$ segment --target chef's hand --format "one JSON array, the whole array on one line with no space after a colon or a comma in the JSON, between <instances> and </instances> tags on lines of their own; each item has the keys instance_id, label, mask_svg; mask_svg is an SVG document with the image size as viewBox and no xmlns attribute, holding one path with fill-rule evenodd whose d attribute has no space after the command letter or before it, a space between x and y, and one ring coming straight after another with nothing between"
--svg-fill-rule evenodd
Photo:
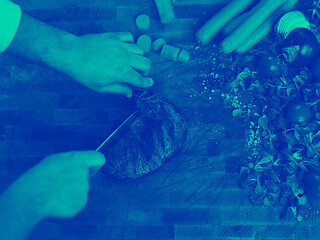
<instances>
[{"instance_id":1,"label":"chef's hand","mask_svg":"<svg viewBox=\"0 0 320 240\"><path fill-rule=\"evenodd\" d=\"M133 36L129 33L105 33L103 34L91 34L80 37L76 37L70 50L65 54L68 61L63 68L64 72L80 83L98 92L107 92L120 93L130 97L132 96L132 91L129 85L143 88L152 86L153 82L151 78L142 76L150 71L150 60L143 56L143 51L135 44L133 44Z\"/></svg>"},{"instance_id":2,"label":"chef's hand","mask_svg":"<svg viewBox=\"0 0 320 240\"><path fill-rule=\"evenodd\" d=\"M47 157L38 164L27 171L12 184L0 197L0 239L14 240L21 239L25 239L34 227L43 219L48 217L65 218L74 217L77 213L83 209L87 202L89 186L89 175L95 174L103 165L105 161L104 155L98 152L92 151L87 151L83 152L70 152L57 154Z\"/></svg>"},{"instance_id":3,"label":"chef's hand","mask_svg":"<svg viewBox=\"0 0 320 240\"><path fill-rule=\"evenodd\" d=\"M80 211L84 208L87 202L89 186L89 175L95 174L105 163L105 158L103 154L93 151L86 151L82 152L71 152L56 154L47 157L34 167L28 171L18 180L28 189L33 193L34 197L42 199L43 203L41 211L45 217L67 218L75 216Z\"/></svg>"},{"instance_id":4,"label":"chef's hand","mask_svg":"<svg viewBox=\"0 0 320 240\"><path fill-rule=\"evenodd\" d=\"M68 75L81 84L99 92L107 92L120 93L129 97L133 94L130 85L143 88L151 86L153 82L151 78L142 76L148 74L151 64L149 59L143 56L143 52L137 45L133 43L133 36L129 33L108 33L84 35L79 37L44 23L30 16L23 12L19 27L14 39L8 49L8 52L19 55L32 60L43 63L55 69Z\"/></svg>"}]
</instances>

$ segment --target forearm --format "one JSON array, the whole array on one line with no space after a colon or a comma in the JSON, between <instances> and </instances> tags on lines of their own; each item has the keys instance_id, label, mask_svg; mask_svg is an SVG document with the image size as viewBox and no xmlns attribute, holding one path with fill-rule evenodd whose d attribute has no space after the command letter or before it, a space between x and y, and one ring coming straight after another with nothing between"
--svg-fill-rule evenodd
<instances>
[{"instance_id":1,"label":"forearm","mask_svg":"<svg viewBox=\"0 0 320 240\"><path fill-rule=\"evenodd\" d=\"M37 199L34 197L32 197L32 189L28 189L24 187L20 180L18 180L7 189L0 197L0 239L13 240L17 240L26 239L31 231L38 223L43 217L43 216L40 210L43 204L41 199Z\"/></svg>"},{"instance_id":2,"label":"forearm","mask_svg":"<svg viewBox=\"0 0 320 240\"><path fill-rule=\"evenodd\" d=\"M60 70L61 65L61 61L65 60L65 52L68 51L75 37L75 36L71 34L49 25L33 18L25 13L22 13L20 24L16 34L12 42L8 48L7 52L21 56L32 60L38 62L43 63L56 69Z\"/></svg>"},{"instance_id":3,"label":"forearm","mask_svg":"<svg viewBox=\"0 0 320 240\"><path fill-rule=\"evenodd\" d=\"M133 37L131 33L113 33L91 34L79 37L66 32L30 17L23 12L19 27L13 29L16 34L12 42L10 37L10 45L7 51L49 66L65 74L73 79L77 82L98 92L106 92L121 93L129 97L132 96L132 90L129 85L146 88L151 86L153 82L151 78L141 76L141 72L149 72L151 64L150 60L146 57L142 56L143 52L137 45L133 44Z\"/></svg>"}]
</instances>

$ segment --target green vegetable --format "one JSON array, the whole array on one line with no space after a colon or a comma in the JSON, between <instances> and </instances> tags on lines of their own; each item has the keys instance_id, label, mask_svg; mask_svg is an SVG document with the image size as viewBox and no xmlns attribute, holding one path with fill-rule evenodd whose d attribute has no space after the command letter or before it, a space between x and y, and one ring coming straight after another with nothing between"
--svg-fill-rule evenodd
<instances>
[{"instance_id":1,"label":"green vegetable","mask_svg":"<svg viewBox=\"0 0 320 240\"><path fill-rule=\"evenodd\" d=\"M316 170L314 170L310 172L305 172L302 179L306 196L307 196L308 200L312 201L315 203L320 201L320 172Z\"/></svg>"},{"instance_id":2,"label":"green vegetable","mask_svg":"<svg viewBox=\"0 0 320 240\"><path fill-rule=\"evenodd\" d=\"M281 74L281 68L279 64L277 62L277 58L272 55L266 55L259 58L258 58L256 66L256 69L259 75L261 75L265 77L279 77Z\"/></svg>"},{"instance_id":3,"label":"green vegetable","mask_svg":"<svg viewBox=\"0 0 320 240\"><path fill-rule=\"evenodd\" d=\"M311 120L312 116L312 112L309 106L304 103L299 102L297 103L292 103L288 105L286 112L286 121L289 123L299 124L303 122L307 122Z\"/></svg>"}]
</instances>

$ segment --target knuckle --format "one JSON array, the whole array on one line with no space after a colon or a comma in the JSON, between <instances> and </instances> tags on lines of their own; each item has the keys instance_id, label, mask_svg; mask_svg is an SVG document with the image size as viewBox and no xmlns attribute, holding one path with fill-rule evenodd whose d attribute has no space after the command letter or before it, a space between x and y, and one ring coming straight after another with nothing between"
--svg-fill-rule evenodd
<instances>
[{"instance_id":1,"label":"knuckle","mask_svg":"<svg viewBox=\"0 0 320 240\"><path fill-rule=\"evenodd\" d=\"M145 58L144 62L145 61L144 65L145 63L146 69L147 70L149 70L151 67L151 60L149 58Z\"/></svg>"},{"instance_id":2,"label":"knuckle","mask_svg":"<svg viewBox=\"0 0 320 240\"><path fill-rule=\"evenodd\" d=\"M142 76L141 75L137 73L137 74L134 75L134 83L138 86L143 87L144 86L144 82Z\"/></svg>"},{"instance_id":3,"label":"knuckle","mask_svg":"<svg viewBox=\"0 0 320 240\"><path fill-rule=\"evenodd\" d=\"M60 158L72 160L76 158L77 158L78 153L75 151L68 151L70 152L66 152L55 154L48 157L51 158Z\"/></svg>"},{"instance_id":4,"label":"knuckle","mask_svg":"<svg viewBox=\"0 0 320 240\"><path fill-rule=\"evenodd\" d=\"M132 69L129 67L122 67L119 69L122 74L122 76L130 76L131 72Z\"/></svg>"},{"instance_id":5,"label":"knuckle","mask_svg":"<svg viewBox=\"0 0 320 240\"><path fill-rule=\"evenodd\" d=\"M77 160L77 162L79 158L83 157L83 153L80 151L72 151L67 153L67 157L71 159L72 160Z\"/></svg>"},{"instance_id":6,"label":"knuckle","mask_svg":"<svg viewBox=\"0 0 320 240\"><path fill-rule=\"evenodd\" d=\"M97 88L93 88L93 90L99 93L103 93L104 91L105 90L101 87Z\"/></svg>"},{"instance_id":7,"label":"knuckle","mask_svg":"<svg viewBox=\"0 0 320 240\"><path fill-rule=\"evenodd\" d=\"M127 31L128 32L124 32L124 34L131 38L132 37L133 39L133 37L132 33Z\"/></svg>"},{"instance_id":8,"label":"knuckle","mask_svg":"<svg viewBox=\"0 0 320 240\"><path fill-rule=\"evenodd\" d=\"M130 32L126 32L123 34L128 42L132 42L133 40L133 36Z\"/></svg>"}]
</instances>

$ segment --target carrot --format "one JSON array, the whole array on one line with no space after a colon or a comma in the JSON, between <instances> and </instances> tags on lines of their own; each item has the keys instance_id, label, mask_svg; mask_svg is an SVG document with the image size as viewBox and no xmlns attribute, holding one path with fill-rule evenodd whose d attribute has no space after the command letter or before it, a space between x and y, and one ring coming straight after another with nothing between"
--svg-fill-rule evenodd
<instances>
[{"instance_id":1,"label":"carrot","mask_svg":"<svg viewBox=\"0 0 320 240\"><path fill-rule=\"evenodd\" d=\"M299 1L297 0L288 0L287 2L282 5L279 9L277 9L275 13L271 16L244 42L236 51L239 53L244 53L246 52L256 44L259 42L269 34L273 29L273 27L278 18L286 12L287 12L294 8L295 4Z\"/></svg>"},{"instance_id":2,"label":"carrot","mask_svg":"<svg viewBox=\"0 0 320 240\"><path fill-rule=\"evenodd\" d=\"M149 52L151 48L151 42L152 42L150 37L147 35L142 35L138 38L137 43L137 44L144 52L145 53Z\"/></svg>"},{"instance_id":3,"label":"carrot","mask_svg":"<svg viewBox=\"0 0 320 240\"><path fill-rule=\"evenodd\" d=\"M153 50L156 51L160 51L165 44L166 44L166 40L164 38L160 38L156 40L152 43Z\"/></svg>"},{"instance_id":4,"label":"carrot","mask_svg":"<svg viewBox=\"0 0 320 240\"><path fill-rule=\"evenodd\" d=\"M162 57L173 61L177 61L178 60L178 56L181 50L180 48L174 47L170 45L165 44L162 49L160 54L161 56Z\"/></svg>"},{"instance_id":5,"label":"carrot","mask_svg":"<svg viewBox=\"0 0 320 240\"><path fill-rule=\"evenodd\" d=\"M249 38L253 33L271 14L283 4L286 0L266 0L260 9L259 9L248 18L245 22L241 24L239 28L235 31L228 37L222 42L222 47L225 53L229 53L235 50Z\"/></svg>"},{"instance_id":6,"label":"carrot","mask_svg":"<svg viewBox=\"0 0 320 240\"><path fill-rule=\"evenodd\" d=\"M174 13L172 4L171 0L154 0L155 3L158 10L159 15L161 22L161 23L165 24L169 23L175 19L175 15Z\"/></svg>"},{"instance_id":7,"label":"carrot","mask_svg":"<svg viewBox=\"0 0 320 240\"><path fill-rule=\"evenodd\" d=\"M181 51L178 57L178 61L183 62L188 62L190 59L190 54L187 50L183 49L181 49Z\"/></svg>"},{"instance_id":8,"label":"carrot","mask_svg":"<svg viewBox=\"0 0 320 240\"><path fill-rule=\"evenodd\" d=\"M222 34L223 36L227 36L231 34L232 32L236 30L236 28L240 26L241 24L242 23L248 18L262 6L264 1L261 1L257 4L251 9L247 12L240 15L236 17L225 26L222 30Z\"/></svg>"},{"instance_id":9,"label":"carrot","mask_svg":"<svg viewBox=\"0 0 320 240\"><path fill-rule=\"evenodd\" d=\"M197 33L196 36L196 40L202 44L204 45L209 43L220 31L228 22L246 9L254 0L234 0L226 6L215 15L207 22L200 29Z\"/></svg>"},{"instance_id":10,"label":"carrot","mask_svg":"<svg viewBox=\"0 0 320 240\"><path fill-rule=\"evenodd\" d=\"M230 22L223 28L221 33L224 37L229 35L246 19L251 15L251 11L242 14L235 18Z\"/></svg>"},{"instance_id":11,"label":"carrot","mask_svg":"<svg viewBox=\"0 0 320 240\"><path fill-rule=\"evenodd\" d=\"M136 25L139 30L146 31L148 28L149 30L150 24L150 19L148 15L143 14L139 15L136 19Z\"/></svg>"},{"instance_id":12,"label":"carrot","mask_svg":"<svg viewBox=\"0 0 320 240\"><path fill-rule=\"evenodd\" d=\"M270 21L266 21L248 38L247 38L245 42L244 41L238 49L236 49L236 52L240 53L244 53L246 52L252 47L259 42L268 35L271 31L273 27L271 22Z\"/></svg>"}]
</instances>

